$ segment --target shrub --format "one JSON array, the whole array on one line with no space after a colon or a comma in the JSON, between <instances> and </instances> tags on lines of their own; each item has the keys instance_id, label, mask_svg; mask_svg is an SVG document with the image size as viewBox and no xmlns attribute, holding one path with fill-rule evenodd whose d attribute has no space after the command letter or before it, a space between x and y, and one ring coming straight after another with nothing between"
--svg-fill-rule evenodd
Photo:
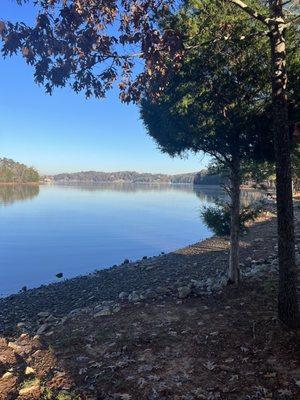
<instances>
[{"instance_id":1,"label":"shrub","mask_svg":"<svg viewBox=\"0 0 300 400\"><path fill-rule=\"evenodd\" d=\"M230 236L230 227L231 217L230 206L228 203L217 201L214 206L210 206L204 207L201 212L201 216L203 220L207 227L211 229L217 236ZM256 204L242 207L240 213L240 232L243 233L247 230L246 224L250 221L254 221L261 212L261 205L258 203Z\"/></svg>"}]
</instances>

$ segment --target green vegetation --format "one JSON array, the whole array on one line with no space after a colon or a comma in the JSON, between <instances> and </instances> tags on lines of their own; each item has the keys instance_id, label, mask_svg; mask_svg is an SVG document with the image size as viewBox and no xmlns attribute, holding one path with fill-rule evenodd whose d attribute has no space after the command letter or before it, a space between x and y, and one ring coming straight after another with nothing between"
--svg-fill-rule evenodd
<instances>
[{"instance_id":1,"label":"green vegetation","mask_svg":"<svg viewBox=\"0 0 300 400\"><path fill-rule=\"evenodd\" d=\"M207 170L203 170L197 173L191 173L171 175L165 174L139 173L132 171L108 172L85 171L74 173L63 173L46 177L55 183L76 183L80 182L85 183L123 183L121 182L153 184L151 183L176 184L184 184L207 185L218 185L220 182L218 176L212 175Z\"/></svg>"},{"instance_id":2,"label":"green vegetation","mask_svg":"<svg viewBox=\"0 0 300 400\"><path fill-rule=\"evenodd\" d=\"M231 212L229 203L217 201L215 206L209 206L205 207L201 212L201 216L206 225L218 236L229 236L231 229ZM261 208L259 204L254 204L256 205L252 205L241 207L239 219L239 229L240 233L244 233L247 229L247 222L254 221L261 212Z\"/></svg>"},{"instance_id":3,"label":"green vegetation","mask_svg":"<svg viewBox=\"0 0 300 400\"><path fill-rule=\"evenodd\" d=\"M165 91L153 102L156 84L149 85L142 101L141 116L149 135L154 139L162 151L172 156L181 155L188 151L197 152L202 151L211 155L215 161L225 170L231 202L229 210L231 223L231 252L228 278L231 283L239 284L239 232L240 194L243 160L255 162L268 159L274 160L270 113L270 101L269 97L270 87L268 79L269 71L268 59L269 51L268 40L258 41L253 37L246 42L237 40L242 34L250 36L255 26L248 26L248 18L237 11L233 12L230 6L223 5L221 14L219 6L207 0L197 7L204 12L195 12L195 1L186 2L180 11L170 15L166 25L191 38L191 49L182 63L180 71L174 71ZM233 23L230 38L222 43L220 26ZM211 17L210 25L207 25L207 12ZM213 35L217 39L212 44L210 39Z\"/></svg>"},{"instance_id":4,"label":"green vegetation","mask_svg":"<svg viewBox=\"0 0 300 400\"><path fill-rule=\"evenodd\" d=\"M0 158L0 183L13 183L17 184L24 183L39 183L39 175L37 171L32 167L28 167L25 165L6 158Z\"/></svg>"}]
</instances>

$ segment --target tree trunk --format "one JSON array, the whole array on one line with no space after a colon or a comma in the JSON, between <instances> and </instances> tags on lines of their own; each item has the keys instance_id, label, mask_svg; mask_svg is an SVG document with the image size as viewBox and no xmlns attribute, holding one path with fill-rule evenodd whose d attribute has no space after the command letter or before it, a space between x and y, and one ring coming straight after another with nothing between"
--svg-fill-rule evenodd
<instances>
[{"instance_id":1,"label":"tree trunk","mask_svg":"<svg viewBox=\"0 0 300 400\"><path fill-rule=\"evenodd\" d=\"M233 284L238 285L240 280L239 261L239 246L240 206L240 162L239 157L235 155L232 161L230 176L231 190L230 189L231 197L231 215L230 238L230 255L228 277L228 284Z\"/></svg>"},{"instance_id":2,"label":"tree trunk","mask_svg":"<svg viewBox=\"0 0 300 400\"><path fill-rule=\"evenodd\" d=\"M270 29L270 35L272 62L272 90L273 112L273 125L276 160L276 184L278 231L279 284L278 303L278 313L279 319L292 328L299 326L299 312L297 300L296 281L295 250L294 218L293 213L292 180L290 150L289 127L287 97L286 44L285 46L282 6L282 0L269 0L271 16Z\"/></svg>"}]
</instances>

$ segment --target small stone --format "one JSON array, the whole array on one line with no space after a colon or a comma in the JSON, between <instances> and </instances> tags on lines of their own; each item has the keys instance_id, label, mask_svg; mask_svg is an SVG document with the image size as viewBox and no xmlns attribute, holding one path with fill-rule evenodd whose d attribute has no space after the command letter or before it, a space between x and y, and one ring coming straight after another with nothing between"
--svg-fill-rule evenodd
<instances>
[{"instance_id":1,"label":"small stone","mask_svg":"<svg viewBox=\"0 0 300 400\"><path fill-rule=\"evenodd\" d=\"M35 373L35 371L32 367L28 366L27 366L25 370L25 375L31 375Z\"/></svg>"},{"instance_id":2,"label":"small stone","mask_svg":"<svg viewBox=\"0 0 300 400\"><path fill-rule=\"evenodd\" d=\"M27 387L20 390L19 391L19 395L22 396L31 396L35 394L40 392L40 386L36 385L32 385L34 386ZM28 398L30 397L25 397Z\"/></svg>"},{"instance_id":3,"label":"small stone","mask_svg":"<svg viewBox=\"0 0 300 400\"><path fill-rule=\"evenodd\" d=\"M21 353L22 351L22 347L13 342L9 342L7 346L13 350L13 351L17 353Z\"/></svg>"},{"instance_id":4,"label":"small stone","mask_svg":"<svg viewBox=\"0 0 300 400\"><path fill-rule=\"evenodd\" d=\"M104 307L103 309L94 314L94 317L96 317L109 316L113 314L112 310L108 307Z\"/></svg>"},{"instance_id":5,"label":"small stone","mask_svg":"<svg viewBox=\"0 0 300 400\"><path fill-rule=\"evenodd\" d=\"M134 291L129 295L128 300L131 302L138 302L140 299L140 295L135 291Z\"/></svg>"},{"instance_id":6,"label":"small stone","mask_svg":"<svg viewBox=\"0 0 300 400\"><path fill-rule=\"evenodd\" d=\"M53 323L58 322L58 319L52 315L51 314L46 318L46 322L49 323Z\"/></svg>"},{"instance_id":7,"label":"small stone","mask_svg":"<svg viewBox=\"0 0 300 400\"><path fill-rule=\"evenodd\" d=\"M46 332L50 327L50 325L46 323L44 324L42 324L38 329L36 332L37 335L40 335Z\"/></svg>"},{"instance_id":8,"label":"small stone","mask_svg":"<svg viewBox=\"0 0 300 400\"><path fill-rule=\"evenodd\" d=\"M118 297L119 297L119 299L123 301L128 299L128 293L124 292L121 292Z\"/></svg>"},{"instance_id":9,"label":"small stone","mask_svg":"<svg viewBox=\"0 0 300 400\"><path fill-rule=\"evenodd\" d=\"M27 327L26 323L24 322L21 322L17 323L17 328L19 329L23 329Z\"/></svg>"},{"instance_id":10,"label":"small stone","mask_svg":"<svg viewBox=\"0 0 300 400\"><path fill-rule=\"evenodd\" d=\"M169 289L165 287L157 287L155 290L158 294L165 295L169 293Z\"/></svg>"},{"instance_id":11,"label":"small stone","mask_svg":"<svg viewBox=\"0 0 300 400\"><path fill-rule=\"evenodd\" d=\"M3 374L1 379L5 380L3 379L9 379L13 377L13 373L8 371L9 372L7 372Z\"/></svg>"},{"instance_id":12,"label":"small stone","mask_svg":"<svg viewBox=\"0 0 300 400\"><path fill-rule=\"evenodd\" d=\"M141 299L147 299L145 300L153 299L157 298L157 293L156 293L152 290L151 289L147 289L146 291L141 293L140 298Z\"/></svg>"},{"instance_id":13,"label":"small stone","mask_svg":"<svg viewBox=\"0 0 300 400\"><path fill-rule=\"evenodd\" d=\"M50 316L50 313L48 312L40 312L36 315L40 318L46 318Z\"/></svg>"},{"instance_id":14,"label":"small stone","mask_svg":"<svg viewBox=\"0 0 300 400\"><path fill-rule=\"evenodd\" d=\"M177 289L178 291L178 296L180 299L184 299L188 297L191 293L191 288L188 286L182 286Z\"/></svg>"}]
</instances>

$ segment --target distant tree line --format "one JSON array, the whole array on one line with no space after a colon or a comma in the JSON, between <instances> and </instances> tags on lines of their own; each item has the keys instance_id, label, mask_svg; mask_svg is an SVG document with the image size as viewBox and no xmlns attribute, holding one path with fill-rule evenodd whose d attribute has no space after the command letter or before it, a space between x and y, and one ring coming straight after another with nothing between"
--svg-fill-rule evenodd
<instances>
[{"instance_id":1,"label":"distant tree line","mask_svg":"<svg viewBox=\"0 0 300 400\"><path fill-rule=\"evenodd\" d=\"M28 167L25 165L6 158L0 158L0 183L28 183L39 182L39 173L32 167Z\"/></svg>"},{"instance_id":2,"label":"distant tree line","mask_svg":"<svg viewBox=\"0 0 300 400\"><path fill-rule=\"evenodd\" d=\"M164 174L140 173L132 171L108 172L85 171L76 173L64 173L45 178L45 180L49 180L49 179L55 183L75 183L79 182L86 183L100 183L119 182L140 183L144 183L182 184L209 185L219 185L221 179L217 176L211 174L207 170L203 170L197 173L189 173L172 175Z\"/></svg>"}]
</instances>

